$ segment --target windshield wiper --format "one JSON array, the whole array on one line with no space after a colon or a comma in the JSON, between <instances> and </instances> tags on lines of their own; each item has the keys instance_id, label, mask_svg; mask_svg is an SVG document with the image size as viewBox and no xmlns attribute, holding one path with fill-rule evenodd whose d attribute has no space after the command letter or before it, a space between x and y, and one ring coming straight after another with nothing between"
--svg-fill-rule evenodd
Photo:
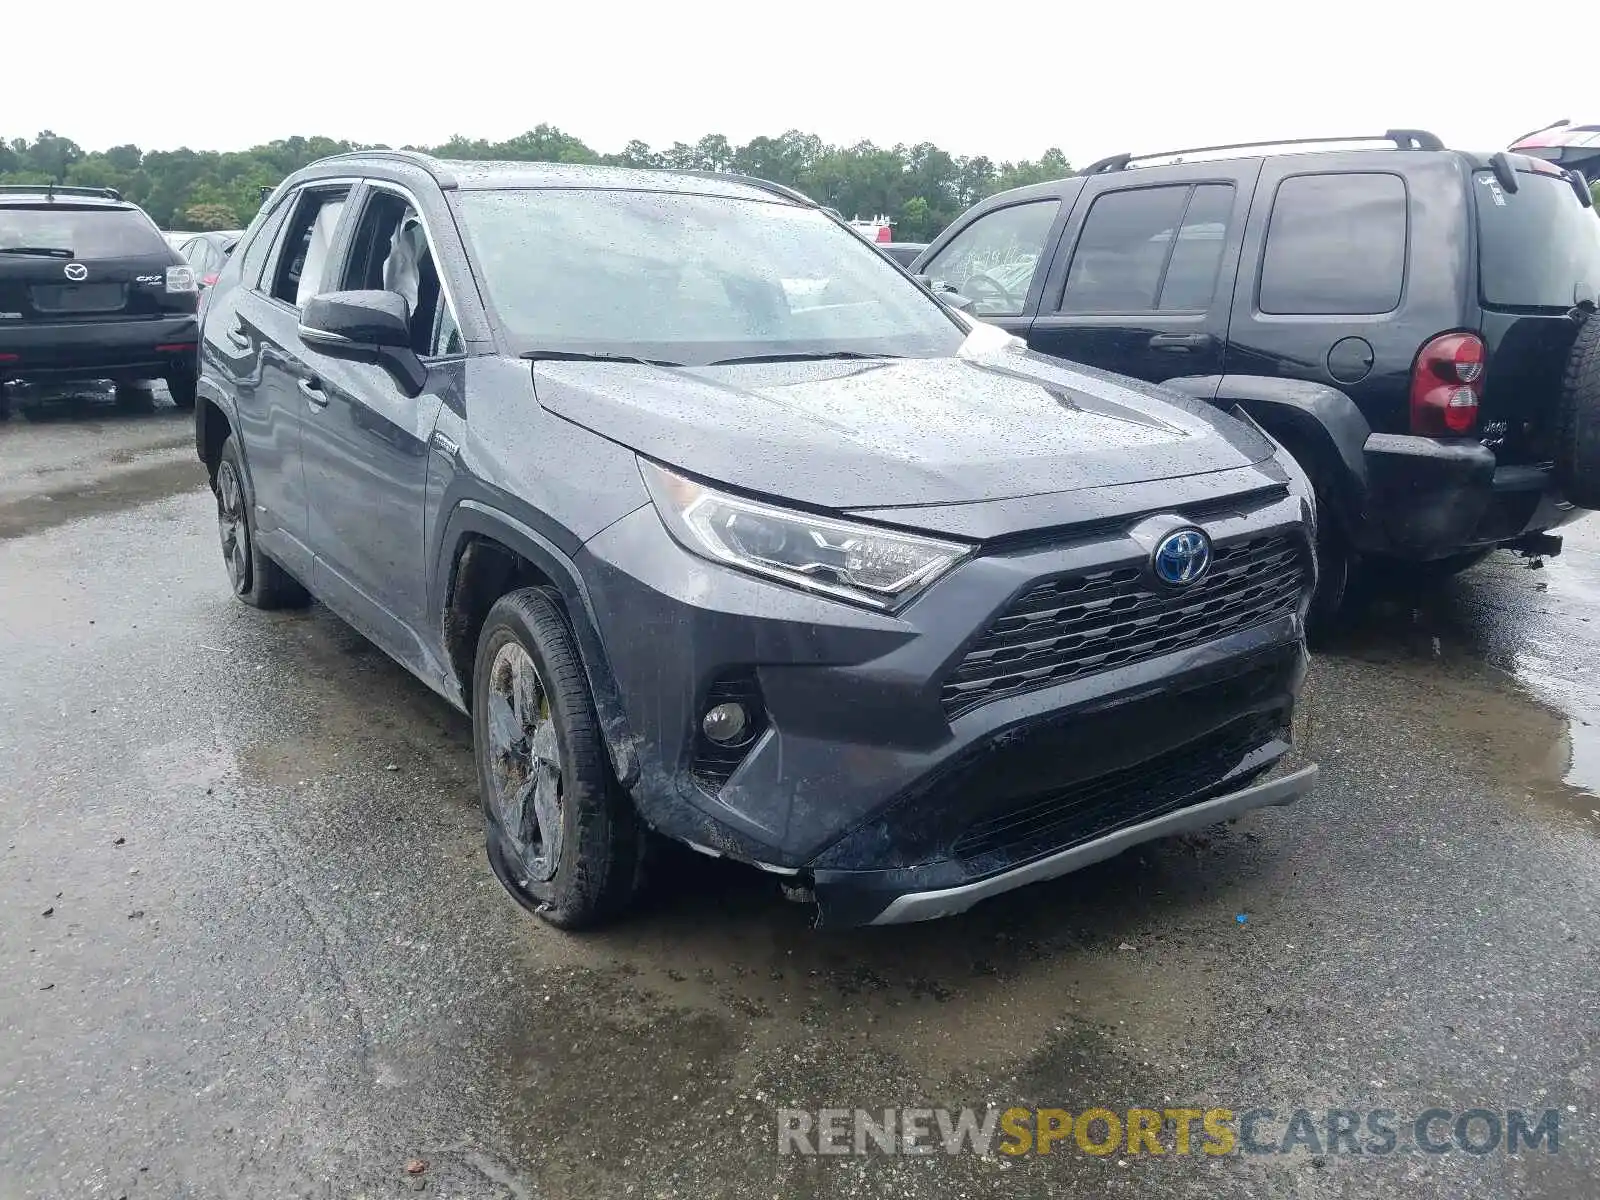
<instances>
[{"instance_id":1,"label":"windshield wiper","mask_svg":"<svg viewBox=\"0 0 1600 1200\"><path fill-rule=\"evenodd\" d=\"M684 364L667 360L653 359L621 354L559 350L530 350L519 355L521 359L533 361L610 362L625 362L638 364L671 367L680 367Z\"/></svg>"},{"instance_id":2,"label":"windshield wiper","mask_svg":"<svg viewBox=\"0 0 1600 1200\"><path fill-rule=\"evenodd\" d=\"M71 259L76 256L71 248L36 246L7 246L0 248L0 254L6 254L40 256L63 258Z\"/></svg>"},{"instance_id":3,"label":"windshield wiper","mask_svg":"<svg viewBox=\"0 0 1600 1200\"><path fill-rule=\"evenodd\" d=\"M821 352L783 352L726 358L712 361L710 366L793 361L853 360L875 360L898 359L905 356L840 350Z\"/></svg>"}]
</instances>

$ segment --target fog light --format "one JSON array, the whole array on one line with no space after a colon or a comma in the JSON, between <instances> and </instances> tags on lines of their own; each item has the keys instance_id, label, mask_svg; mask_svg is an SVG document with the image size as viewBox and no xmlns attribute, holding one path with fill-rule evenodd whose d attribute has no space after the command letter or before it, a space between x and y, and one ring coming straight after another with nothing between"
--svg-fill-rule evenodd
<instances>
[{"instance_id":1,"label":"fog light","mask_svg":"<svg viewBox=\"0 0 1600 1200\"><path fill-rule=\"evenodd\" d=\"M749 726L749 717L744 706L737 702L724 702L712 706L703 717L702 728L708 739L719 745L735 744L743 738Z\"/></svg>"}]
</instances>

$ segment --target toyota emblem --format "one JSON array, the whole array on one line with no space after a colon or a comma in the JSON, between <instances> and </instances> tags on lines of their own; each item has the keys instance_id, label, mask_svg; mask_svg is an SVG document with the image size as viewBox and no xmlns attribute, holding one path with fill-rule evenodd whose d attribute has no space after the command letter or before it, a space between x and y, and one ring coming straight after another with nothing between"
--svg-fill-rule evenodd
<instances>
[{"instance_id":1,"label":"toyota emblem","mask_svg":"<svg viewBox=\"0 0 1600 1200\"><path fill-rule=\"evenodd\" d=\"M64 273L67 279L74 282L80 282L86 279L88 272L86 266L80 263L75 262L67 264L64 268Z\"/></svg>"},{"instance_id":2,"label":"toyota emblem","mask_svg":"<svg viewBox=\"0 0 1600 1200\"><path fill-rule=\"evenodd\" d=\"M1212 558L1210 541L1202 531L1191 528L1177 531L1164 538L1157 547L1152 557L1153 571L1161 581L1171 586L1187 586L1198 582L1208 571Z\"/></svg>"}]
</instances>

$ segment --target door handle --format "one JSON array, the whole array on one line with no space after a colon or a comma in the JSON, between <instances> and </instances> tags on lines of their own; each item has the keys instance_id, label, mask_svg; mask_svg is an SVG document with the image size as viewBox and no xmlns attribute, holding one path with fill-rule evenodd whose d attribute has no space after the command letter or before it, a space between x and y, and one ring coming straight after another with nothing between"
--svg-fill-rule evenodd
<instances>
[{"instance_id":1,"label":"door handle","mask_svg":"<svg viewBox=\"0 0 1600 1200\"><path fill-rule=\"evenodd\" d=\"M226 332L227 339L235 346L240 349L249 349L251 341L242 324L236 321Z\"/></svg>"},{"instance_id":2,"label":"door handle","mask_svg":"<svg viewBox=\"0 0 1600 1200\"><path fill-rule=\"evenodd\" d=\"M297 384L299 389L312 405L319 408L327 407L329 398L316 379L300 378Z\"/></svg>"},{"instance_id":3,"label":"door handle","mask_svg":"<svg viewBox=\"0 0 1600 1200\"><path fill-rule=\"evenodd\" d=\"M1207 348L1213 344L1214 338L1208 334L1187 334L1159 333L1150 337L1148 344L1151 349L1168 352L1184 352Z\"/></svg>"}]
</instances>

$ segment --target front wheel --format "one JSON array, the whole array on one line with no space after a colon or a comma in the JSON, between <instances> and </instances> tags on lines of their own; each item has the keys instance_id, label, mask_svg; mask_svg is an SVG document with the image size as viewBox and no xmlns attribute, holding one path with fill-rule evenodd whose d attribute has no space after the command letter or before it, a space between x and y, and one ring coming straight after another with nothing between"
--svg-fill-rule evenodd
<instances>
[{"instance_id":1,"label":"front wheel","mask_svg":"<svg viewBox=\"0 0 1600 1200\"><path fill-rule=\"evenodd\" d=\"M639 875L643 830L630 800L614 777L583 667L564 615L549 591L530 587L505 595L491 608L479 637L473 677L474 738L490 862L499 880L516 901L554 926L571 929L594 925L620 911L633 896Z\"/></svg>"}]
</instances>

